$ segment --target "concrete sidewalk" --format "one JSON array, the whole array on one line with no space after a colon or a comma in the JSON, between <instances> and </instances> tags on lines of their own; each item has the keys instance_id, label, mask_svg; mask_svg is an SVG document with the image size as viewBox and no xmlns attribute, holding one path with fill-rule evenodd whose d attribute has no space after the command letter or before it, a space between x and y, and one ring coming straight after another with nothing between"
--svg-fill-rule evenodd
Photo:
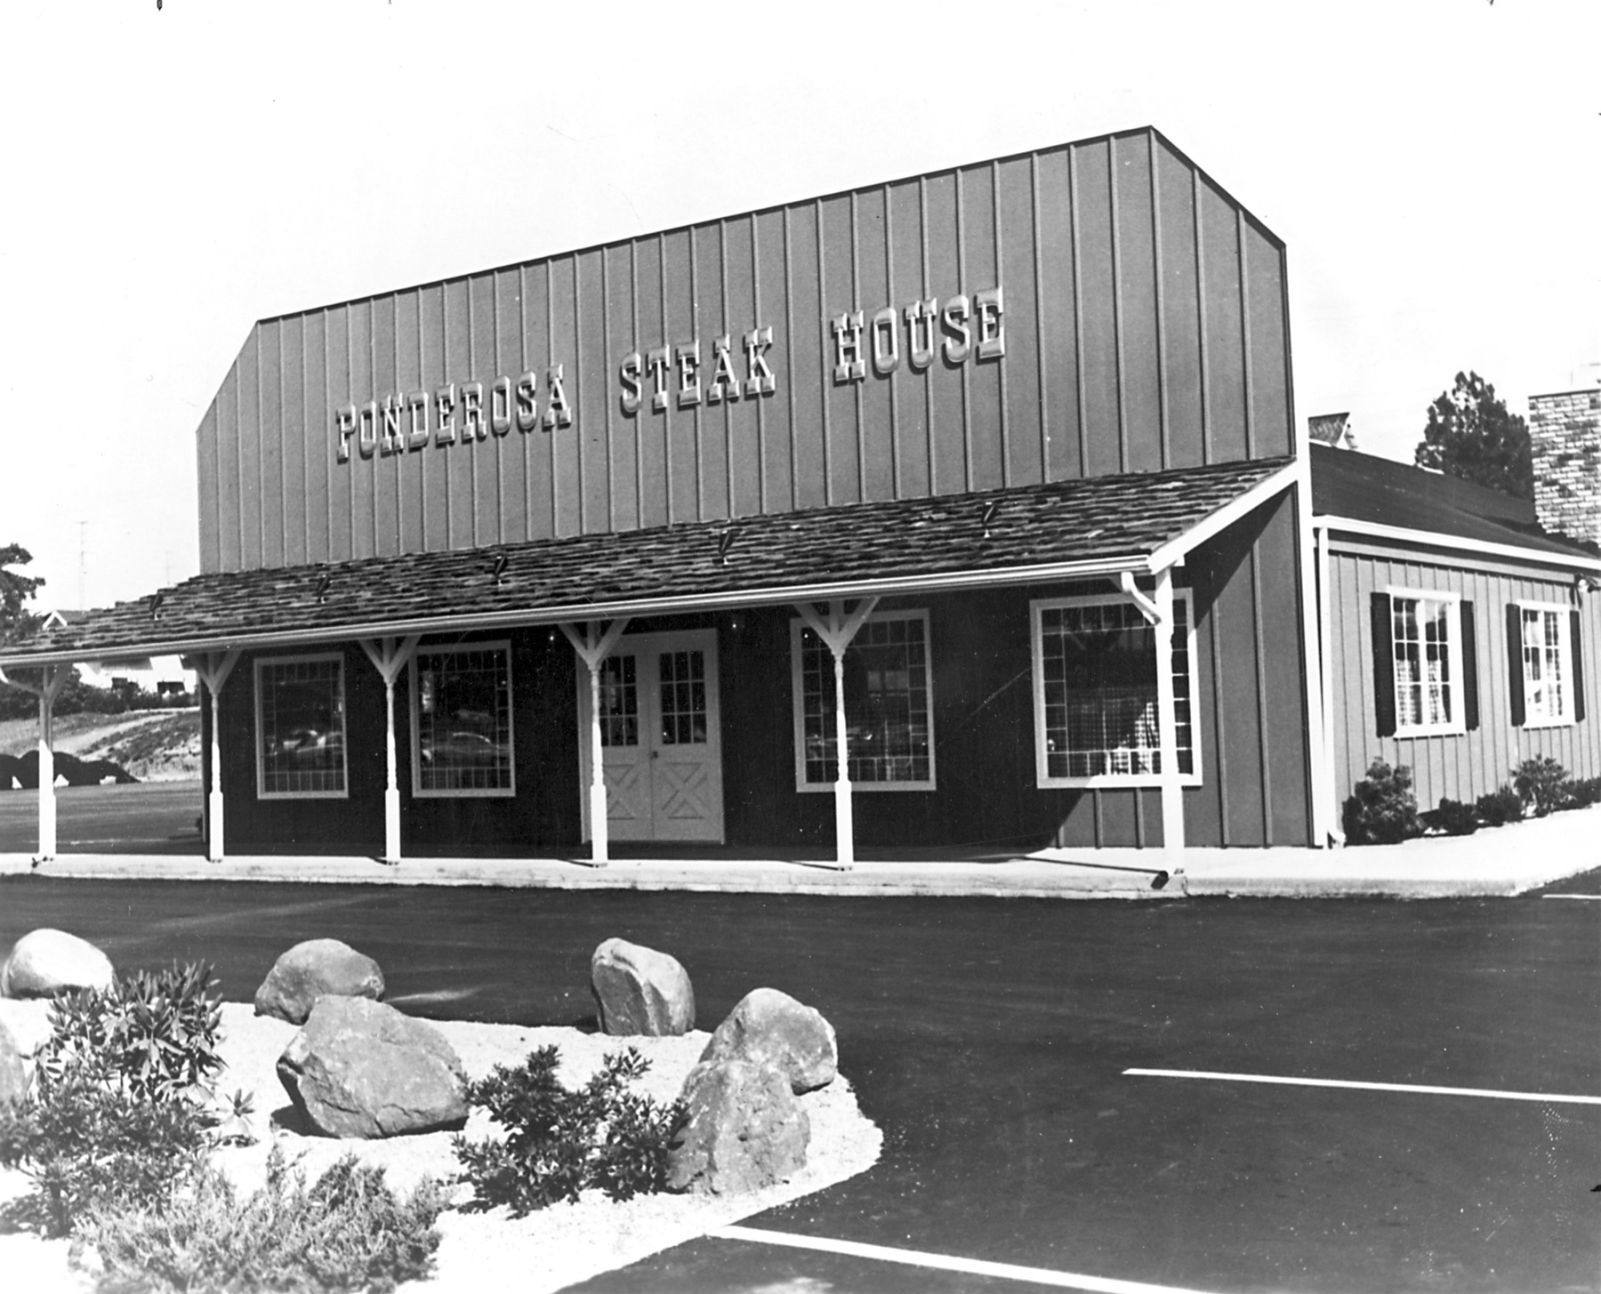
<instances>
[{"instance_id":1,"label":"concrete sidewalk","mask_svg":"<svg viewBox=\"0 0 1601 1294\"><path fill-rule=\"evenodd\" d=\"M1205 896L1322 898L1339 897L1444 898L1516 895L1601 865L1601 805L1462 837L1418 839L1402 845L1320 851L1305 849L1189 849L1175 862L1156 849L1048 850L1025 856L936 857L862 861L846 872L821 862L778 858L623 858L598 868L581 858L486 859L408 859L390 866L365 857L230 856L216 864L196 855L65 854L36 867L27 854L0 854L0 875L169 880L220 880L797 894L886 896L939 895L1087 899L1162 899Z\"/></svg>"}]
</instances>

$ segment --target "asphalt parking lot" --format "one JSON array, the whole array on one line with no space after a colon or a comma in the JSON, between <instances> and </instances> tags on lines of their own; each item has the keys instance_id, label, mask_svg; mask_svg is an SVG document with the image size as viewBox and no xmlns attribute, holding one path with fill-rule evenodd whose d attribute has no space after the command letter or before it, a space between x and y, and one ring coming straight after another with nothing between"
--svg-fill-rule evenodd
<instances>
[{"instance_id":1,"label":"asphalt parking lot","mask_svg":"<svg viewBox=\"0 0 1601 1294\"><path fill-rule=\"evenodd\" d=\"M278 953L302 937L342 937L381 961L396 1005L425 1016L569 1024L590 1020L587 959L599 941L616 934L674 952L691 970L703 1025L713 1025L749 988L768 983L817 1006L838 1028L842 1067L887 1140L875 1169L826 1192L588 1284L585 1291L881 1291L1057 1288L1324 1291L1498 1290L1531 1293L1601 1289L1601 1012L1601 904L1544 898L1425 902L1180 900L1108 905L1021 899L873 899L229 883L98 881L0 878L0 945L41 924L67 928L98 942L123 966L202 957L214 962L229 1000L248 1000ZM1246 1081L1241 1076L1395 1085L1322 1087ZM1237 1076L1220 1078L1137 1075L1139 1068Z\"/></svg>"}]
</instances>

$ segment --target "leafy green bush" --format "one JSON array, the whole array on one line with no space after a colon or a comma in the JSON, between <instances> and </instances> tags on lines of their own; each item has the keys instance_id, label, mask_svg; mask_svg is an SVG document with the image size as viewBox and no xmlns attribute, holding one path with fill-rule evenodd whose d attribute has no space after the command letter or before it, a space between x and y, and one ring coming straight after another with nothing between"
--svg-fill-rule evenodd
<instances>
[{"instance_id":1,"label":"leafy green bush","mask_svg":"<svg viewBox=\"0 0 1601 1294\"><path fill-rule=\"evenodd\" d=\"M1412 781L1410 769L1404 765L1392 768L1382 760L1374 760L1368 769L1366 779L1355 786L1353 795L1345 802L1343 816L1347 843L1353 845L1397 843L1422 834L1423 826L1418 815L1416 799L1411 789Z\"/></svg>"},{"instance_id":2,"label":"leafy green bush","mask_svg":"<svg viewBox=\"0 0 1601 1294\"><path fill-rule=\"evenodd\" d=\"M216 1050L221 1011L208 965L195 964L156 972L137 971L119 977L109 990L80 990L57 997L51 1007L52 1036L38 1055L35 1093L21 1106L0 1110L0 1165L20 1168L33 1182L33 1191L10 1209L14 1219L57 1236L68 1234L82 1215L112 1201L152 1207L194 1174L202 1161L218 1119L205 1106L211 1094L205 1083L224 1065Z\"/></svg>"},{"instance_id":3,"label":"leafy green bush","mask_svg":"<svg viewBox=\"0 0 1601 1294\"><path fill-rule=\"evenodd\" d=\"M678 1101L664 1107L623 1087L647 1072L648 1063L634 1047L607 1058L601 1069L580 1089L566 1090L556 1078L557 1048L548 1045L531 1053L521 1067L496 1066L488 1078L469 1084L468 1101L486 1109L507 1136L474 1142L459 1134L452 1142L465 1181L474 1187L475 1197L465 1208L475 1212L506 1204L517 1217L561 1200L576 1200L584 1189L597 1186L615 1201L665 1188L668 1144L684 1119L684 1109Z\"/></svg>"},{"instance_id":4,"label":"leafy green bush","mask_svg":"<svg viewBox=\"0 0 1601 1294\"><path fill-rule=\"evenodd\" d=\"M1532 806L1534 816L1542 817L1563 806L1561 789L1567 778L1567 772L1559 762L1547 755L1523 760L1513 771L1513 785L1526 805Z\"/></svg>"},{"instance_id":5,"label":"leafy green bush","mask_svg":"<svg viewBox=\"0 0 1601 1294\"><path fill-rule=\"evenodd\" d=\"M1513 822L1521 821L1524 815L1524 799L1511 784L1504 784L1497 791L1480 796L1475 803L1475 811L1481 823L1488 827L1497 827Z\"/></svg>"},{"instance_id":6,"label":"leafy green bush","mask_svg":"<svg viewBox=\"0 0 1601 1294\"><path fill-rule=\"evenodd\" d=\"M448 1201L442 1186L425 1178L404 1201L385 1182L383 1168L360 1165L353 1154L344 1156L308 1188L303 1172L288 1173L281 1150L275 1147L268 1159L268 1183L240 1204L232 1185L220 1171L208 1167L197 1176L192 1187L157 1210L117 1205L98 1211L83 1230L86 1241L98 1251L105 1270L102 1289L152 1291L224 1290L327 1291L363 1290L390 1291L400 1282L428 1277L440 1239L434 1223Z\"/></svg>"},{"instance_id":7,"label":"leafy green bush","mask_svg":"<svg viewBox=\"0 0 1601 1294\"><path fill-rule=\"evenodd\" d=\"M51 1004L52 1037L40 1056L40 1075L52 1081L78 1071L139 1098L164 1102L202 1087L224 1066L216 1050L220 1025L220 998L215 996L211 968L202 962L153 972L138 970L119 976L110 990L81 990L60 995Z\"/></svg>"},{"instance_id":8,"label":"leafy green bush","mask_svg":"<svg viewBox=\"0 0 1601 1294\"><path fill-rule=\"evenodd\" d=\"M0 1109L0 1165L21 1169L32 1182L33 1190L8 1208L9 1220L54 1236L68 1235L77 1221L100 1205L117 1200L148 1207L158 1204L197 1170L208 1147L212 1119L204 1108L187 1100L155 1102L103 1084L96 1077L75 1070L43 1086L40 1095L22 1106Z\"/></svg>"},{"instance_id":9,"label":"leafy green bush","mask_svg":"<svg viewBox=\"0 0 1601 1294\"><path fill-rule=\"evenodd\" d=\"M1480 825L1479 816L1474 806L1448 798L1442 798L1437 808L1421 815L1422 822L1429 830L1452 836L1472 835Z\"/></svg>"}]
</instances>

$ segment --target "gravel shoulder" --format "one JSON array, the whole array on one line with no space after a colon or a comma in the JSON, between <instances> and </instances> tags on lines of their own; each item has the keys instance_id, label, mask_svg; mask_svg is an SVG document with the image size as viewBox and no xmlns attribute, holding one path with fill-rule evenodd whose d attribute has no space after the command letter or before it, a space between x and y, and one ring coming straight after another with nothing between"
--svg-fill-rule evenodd
<instances>
[{"instance_id":1,"label":"gravel shoulder","mask_svg":"<svg viewBox=\"0 0 1601 1294\"><path fill-rule=\"evenodd\" d=\"M755 1195L730 1198L659 1194L614 1204L599 1192L513 1220L504 1210L470 1214L450 1211L440 1217L441 1244L434 1278L401 1287L416 1294L513 1288L532 1294L554 1291L860 1174L878 1160L883 1135L861 1112L848 1081L842 1076L826 1088L799 1098L812 1126L807 1166L793 1180ZM448 1132L362 1142L304 1136L281 1125L290 1104L276 1076L275 1063L297 1028L277 1019L256 1017L248 1004L224 1004L222 1053L229 1067L217 1086L225 1096L240 1088L254 1096L252 1127L257 1144L218 1151L218 1161L244 1190L265 1182L267 1154L276 1141L290 1163L314 1177L347 1152L384 1168L392 1185L407 1190L425 1175L446 1178L456 1169ZM701 1030L678 1038L618 1039L555 1026L542 1028L461 1022L434 1022L455 1047L470 1077L482 1077L497 1064L518 1064L535 1048L555 1043L561 1059L560 1079L569 1087L584 1081L610 1053L634 1044L651 1063L638 1089L661 1101L675 1097L710 1036ZM16 1287L37 1291L84 1291L91 1282L68 1266L68 1242L0 1233L0 1270L25 1280ZM21 1175L0 1170L0 1200L22 1193ZM477 1112L465 1131L472 1136L487 1134L492 1125Z\"/></svg>"}]
</instances>

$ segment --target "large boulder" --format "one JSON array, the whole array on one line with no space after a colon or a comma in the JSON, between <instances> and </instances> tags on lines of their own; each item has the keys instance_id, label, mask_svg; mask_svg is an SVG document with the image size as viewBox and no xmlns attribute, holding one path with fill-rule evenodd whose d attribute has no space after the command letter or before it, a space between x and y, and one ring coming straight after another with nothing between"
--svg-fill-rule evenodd
<instances>
[{"instance_id":1,"label":"large boulder","mask_svg":"<svg viewBox=\"0 0 1601 1294\"><path fill-rule=\"evenodd\" d=\"M382 971L375 961L336 939L317 939L299 943L281 955L257 991L254 1000L255 1014L273 1016L298 1025L306 1022L317 999L326 995L380 999L386 989Z\"/></svg>"},{"instance_id":2,"label":"large boulder","mask_svg":"<svg viewBox=\"0 0 1601 1294\"><path fill-rule=\"evenodd\" d=\"M692 985L684 967L671 955L612 937L598 946L591 959L591 980L602 1031L609 1035L679 1036L694 1029L695 1007Z\"/></svg>"},{"instance_id":3,"label":"large boulder","mask_svg":"<svg viewBox=\"0 0 1601 1294\"><path fill-rule=\"evenodd\" d=\"M87 988L110 989L115 979L114 967L104 953L88 941L60 930L42 928L30 932L17 942L0 971L0 996L13 998L50 997L62 991Z\"/></svg>"},{"instance_id":4,"label":"large boulder","mask_svg":"<svg viewBox=\"0 0 1601 1294\"><path fill-rule=\"evenodd\" d=\"M327 996L317 1000L304 1026L277 1061L277 1074L295 1107L318 1132L333 1137L369 1139L463 1127L466 1119L465 1076L460 1059L443 1035L430 1024L406 1016L391 1006L364 998Z\"/></svg>"},{"instance_id":5,"label":"large boulder","mask_svg":"<svg viewBox=\"0 0 1601 1294\"><path fill-rule=\"evenodd\" d=\"M737 1058L776 1068L786 1076L794 1093L799 1094L826 1086L837 1074L838 1055L835 1030L818 1011L773 988L756 988L743 998L714 1032L700 1059L701 1063Z\"/></svg>"},{"instance_id":6,"label":"large boulder","mask_svg":"<svg viewBox=\"0 0 1601 1294\"><path fill-rule=\"evenodd\" d=\"M747 1194L784 1181L805 1166L811 1126L783 1074L770 1066L733 1057L699 1064L689 1074L681 1097L687 1108L687 1119L669 1147L667 1184L670 1190L719 1195Z\"/></svg>"}]
</instances>

